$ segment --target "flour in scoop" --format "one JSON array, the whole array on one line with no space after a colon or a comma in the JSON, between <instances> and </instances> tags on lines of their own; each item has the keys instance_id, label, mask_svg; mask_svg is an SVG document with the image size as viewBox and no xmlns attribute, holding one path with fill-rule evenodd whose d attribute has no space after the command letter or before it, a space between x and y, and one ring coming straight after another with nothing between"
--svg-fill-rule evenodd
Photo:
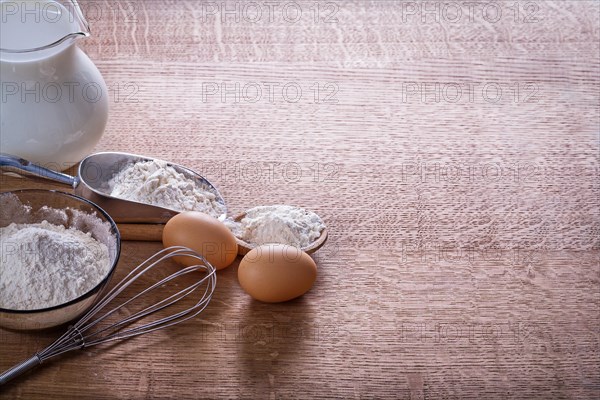
<instances>
[{"instance_id":1,"label":"flour in scoop","mask_svg":"<svg viewBox=\"0 0 600 400\"><path fill-rule=\"evenodd\" d=\"M125 167L112 177L109 183L109 194L114 197L140 202L178 211L200 211L217 218L226 212L225 205L219 202L216 195L207 188L198 187L196 182L163 161L157 160L151 160L131 164Z\"/></svg>"},{"instance_id":2,"label":"flour in scoop","mask_svg":"<svg viewBox=\"0 0 600 400\"><path fill-rule=\"evenodd\" d=\"M0 269L0 308L16 310L32 310L56 306L78 298L98 285L109 272L111 266L108 247L82 231L44 221L40 223L26 224L13 224L0 228L0 243L2 250Z\"/></svg>"},{"instance_id":3,"label":"flour in scoop","mask_svg":"<svg viewBox=\"0 0 600 400\"><path fill-rule=\"evenodd\" d=\"M285 205L275 205L273 206L261 206L250 209L239 222L228 220L224 223L231 229L235 236L249 243L259 245L271 243L285 244L301 248L305 248L314 242L320 237L325 225L320 217L313 212L301 208Z\"/></svg>"}]
</instances>

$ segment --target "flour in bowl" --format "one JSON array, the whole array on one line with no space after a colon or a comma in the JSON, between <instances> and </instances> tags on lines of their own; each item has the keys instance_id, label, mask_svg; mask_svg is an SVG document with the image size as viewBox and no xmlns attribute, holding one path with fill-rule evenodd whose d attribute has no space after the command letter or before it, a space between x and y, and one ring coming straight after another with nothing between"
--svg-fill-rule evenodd
<instances>
[{"instance_id":1,"label":"flour in bowl","mask_svg":"<svg viewBox=\"0 0 600 400\"><path fill-rule=\"evenodd\" d=\"M178 211L200 211L217 218L226 212L225 205L218 201L216 194L207 188L198 187L196 182L163 161L157 160L149 160L135 163L128 165L112 177L109 183L109 194L114 197L140 202Z\"/></svg>"},{"instance_id":2,"label":"flour in bowl","mask_svg":"<svg viewBox=\"0 0 600 400\"><path fill-rule=\"evenodd\" d=\"M32 310L60 305L84 295L100 283L108 273L111 267L109 251L106 245L94 239L91 235L74 228L67 228L44 221L40 223L20 224L13 223L0 229L0 243L2 256L0 262L0 308L16 310Z\"/></svg>"},{"instance_id":3,"label":"flour in bowl","mask_svg":"<svg viewBox=\"0 0 600 400\"><path fill-rule=\"evenodd\" d=\"M225 222L235 236L251 244L261 245L271 243L287 244L301 248L305 248L314 242L320 237L325 225L320 217L313 212L301 208L285 205L275 205L273 206L260 206L248 210L243 218L238 222L231 220Z\"/></svg>"}]
</instances>

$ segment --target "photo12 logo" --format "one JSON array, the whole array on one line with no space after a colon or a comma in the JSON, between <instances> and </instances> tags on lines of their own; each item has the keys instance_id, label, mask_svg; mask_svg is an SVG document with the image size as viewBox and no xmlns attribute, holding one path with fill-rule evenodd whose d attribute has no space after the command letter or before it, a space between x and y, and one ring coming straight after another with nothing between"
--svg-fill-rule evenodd
<instances>
[{"instance_id":1,"label":"photo12 logo","mask_svg":"<svg viewBox=\"0 0 600 400\"><path fill-rule=\"evenodd\" d=\"M533 321L489 321L478 323L462 321L410 321L402 320L396 322L396 329L398 333L398 338L401 343L426 343L447 345L452 344L478 344L491 342L502 345L509 345L531 343L536 343L543 335L543 325Z\"/></svg>"},{"instance_id":2,"label":"photo12 logo","mask_svg":"<svg viewBox=\"0 0 600 400\"><path fill-rule=\"evenodd\" d=\"M102 85L96 82L88 82L82 85L80 82L64 82L60 83L54 82L46 82L43 84L37 81L13 82L3 82L1 84L2 96L1 100L3 104L7 103L11 98L18 98L20 102L25 103L29 102L36 103L46 102L51 103L57 103L63 101L73 103L81 99L89 103L97 103L102 97L104 91Z\"/></svg>"},{"instance_id":3,"label":"photo12 logo","mask_svg":"<svg viewBox=\"0 0 600 400\"><path fill-rule=\"evenodd\" d=\"M508 183L539 182L549 178L542 166L534 162L518 161L511 163L485 162L477 163L463 163L417 160L409 162L402 163L400 175L402 183L422 184L427 183L460 183L475 184L485 182L504 182Z\"/></svg>"},{"instance_id":4,"label":"photo12 logo","mask_svg":"<svg viewBox=\"0 0 600 400\"><path fill-rule=\"evenodd\" d=\"M139 91L139 86L133 82L121 83L117 82L110 84L105 90L104 84L97 82L48 82L30 81L18 82L0 81L1 93L0 103L5 104L12 101L17 101L23 103L72 103L83 101L89 103L96 103L106 96L115 103L136 103L140 100L136 97Z\"/></svg>"},{"instance_id":5,"label":"photo12 logo","mask_svg":"<svg viewBox=\"0 0 600 400\"><path fill-rule=\"evenodd\" d=\"M420 103L424 104L445 103L456 103L460 104L471 103L491 103L491 104L509 101L513 103L537 103L539 100L539 95L540 89L538 84L533 82L423 82L411 81L413 82L403 82L401 86L401 99L402 103Z\"/></svg>"},{"instance_id":6,"label":"photo12 logo","mask_svg":"<svg viewBox=\"0 0 600 400\"><path fill-rule=\"evenodd\" d=\"M202 82L201 87L202 103L217 102L233 104L244 103L256 103L260 102L272 104L279 103L297 103L303 100L315 104L337 104L339 101L337 97L339 90L338 84L334 82L315 82L305 83L289 81L283 82Z\"/></svg>"},{"instance_id":7,"label":"photo12 logo","mask_svg":"<svg viewBox=\"0 0 600 400\"><path fill-rule=\"evenodd\" d=\"M36 1L0 1L1 18L0 19L2 23L12 22L31 23L67 23L72 24L78 21L77 16L85 18L88 22L92 23L97 21L109 19L114 21L128 23L137 22L138 7L140 3L136 1L105 2L91 1L79 2L78 4L68 1L59 2L38 0Z\"/></svg>"},{"instance_id":8,"label":"photo12 logo","mask_svg":"<svg viewBox=\"0 0 600 400\"><path fill-rule=\"evenodd\" d=\"M280 22L282 23L295 24L301 21L311 21L314 23L338 23L337 17L340 7L337 2L327 1L298 2L294 1L267 1L261 2L249 1L221 2L204 1L199 3L200 19L201 23L207 23L212 22L216 19L223 23L253 23L251 24Z\"/></svg>"},{"instance_id":9,"label":"photo12 logo","mask_svg":"<svg viewBox=\"0 0 600 400\"><path fill-rule=\"evenodd\" d=\"M63 5L57 2L43 1L0 1L1 21L4 24L11 22L32 23L57 23L62 22L75 23L75 11L74 6L67 4L70 10Z\"/></svg>"},{"instance_id":10,"label":"photo12 logo","mask_svg":"<svg viewBox=\"0 0 600 400\"><path fill-rule=\"evenodd\" d=\"M400 4L402 23L418 23L425 24L434 22L454 24L467 22L472 23L480 21L487 23L497 23L504 19L512 21L518 24L536 23L541 20L540 5L536 2L530 1L524 2L510 1L404 1Z\"/></svg>"},{"instance_id":11,"label":"photo12 logo","mask_svg":"<svg viewBox=\"0 0 600 400\"><path fill-rule=\"evenodd\" d=\"M265 183L282 182L285 184L304 183L321 184L339 183L340 179L341 164L333 163L310 162L306 163L300 162L288 162L284 163L276 161L252 161L244 162L238 161L232 162L212 161L209 163L203 164L200 169L203 175L215 177L222 181L238 183Z\"/></svg>"}]
</instances>

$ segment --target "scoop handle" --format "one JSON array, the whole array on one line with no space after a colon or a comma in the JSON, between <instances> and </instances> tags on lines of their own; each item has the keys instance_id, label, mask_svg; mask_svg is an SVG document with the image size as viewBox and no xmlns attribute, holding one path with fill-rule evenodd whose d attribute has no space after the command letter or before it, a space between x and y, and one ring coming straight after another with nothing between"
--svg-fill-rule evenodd
<instances>
[{"instance_id":1,"label":"scoop handle","mask_svg":"<svg viewBox=\"0 0 600 400\"><path fill-rule=\"evenodd\" d=\"M40 178L63 184L68 185L74 188L78 185L79 179L75 177L52 170L30 162L26 160L10 154L0 153L0 169L9 172L13 172L19 175L31 178Z\"/></svg>"},{"instance_id":2,"label":"scoop handle","mask_svg":"<svg viewBox=\"0 0 600 400\"><path fill-rule=\"evenodd\" d=\"M0 386L4 385L13 379L21 375L42 363L42 361L37 354L30 358L14 366L8 370L0 374Z\"/></svg>"}]
</instances>

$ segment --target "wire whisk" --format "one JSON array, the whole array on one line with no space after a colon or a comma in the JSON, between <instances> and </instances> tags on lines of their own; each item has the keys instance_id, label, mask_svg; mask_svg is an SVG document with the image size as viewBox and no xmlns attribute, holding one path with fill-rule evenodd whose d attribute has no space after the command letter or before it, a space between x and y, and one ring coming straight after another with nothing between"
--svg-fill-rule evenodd
<instances>
[{"instance_id":1,"label":"wire whisk","mask_svg":"<svg viewBox=\"0 0 600 400\"><path fill-rule=\"evenodd\" d=\"M172 326L193 318L203 311L209 303L216 286L216 270L205 258L189 248L177 246L161 250L135 268L112 289L98 300L92 308L53 343L27 360L14 366L0 375L0 386L19 376L42 363L64 353L93 346L99 344L132 337ZM115 306L109 305L118 296L142 276L171 257L190 257L198 260L200 264L183 268L161 279ZM155 295L157 291L164 290L165 285L186 275L192 275L193 279L182 281L186 283L186 287L171 294L164 294L162 299L134 312L117 322L109 322L110 317L150 294ZM173 305L188 297L195 303L191 306L137 326L134 323ZM197 302L192 296L198 296Z\"/></svg>"}]
</instances>

